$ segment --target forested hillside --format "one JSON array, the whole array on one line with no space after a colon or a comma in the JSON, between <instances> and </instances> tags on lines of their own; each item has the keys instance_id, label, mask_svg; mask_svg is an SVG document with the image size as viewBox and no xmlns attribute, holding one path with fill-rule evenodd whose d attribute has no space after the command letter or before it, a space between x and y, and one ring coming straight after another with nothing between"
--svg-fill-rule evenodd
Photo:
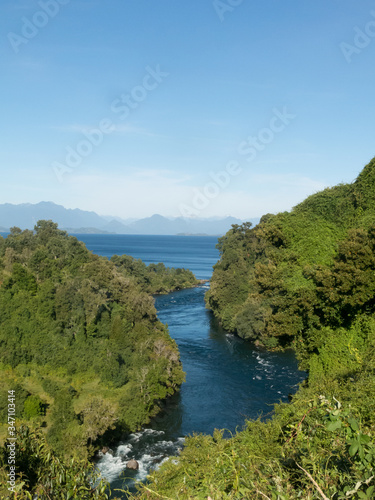
<instances>
[{"instance_id":1,"label":"forested hillside","mask_svg":"<svg viewBox=\"0 0 375 500\"><path fill-rule=\"evenodd\" d=\"M223 439L222 432L216 431L213 436L195 436L188 439L181 456L168 462L152 476L137 498L147 499L166 498L178 500L203 499L273 500L314 499L375 499L375 187L375 159L373 159L352 184L336 186L309 197L289 213L264 216L258 226L252 229L249 223L234 227L219 241L220 261L216 264L206 302L226 329L268 348L294 347L304 369L308 370L308 380L300 388L290 404L278 404L270 421L248 421L245 429L230 439Z\"/></svg>"},{"instance_id":2,"label":"forested hillside","mask_svg":"<svg viewBox=\"0 0 375 500\"><path fill-rule=\"evenodd\" d=\"M140 259L136 259L127 255L117 256L119 255L113 255L110 260L123 275L134 277L143 290L151 294L162 294L186 288L197 286L199 282L190 270L179 268L167 268L163 263L151 264L147 265Z\"/></svg>"},{"instance_id":3,"label":"forested hillside","mask_svg":"<svg viewBox=\"0 0 375 500\"><path fill-rule=\"evenodd\" d=\"M353 184L339 185L311 196L290 212L263 216L259 225L252 229L248 225L234 226L219 242L221 258L215 267L211 283L211 288L206 297L207 303L226 329L250 340L256 340L268 347L283 346L305 341L307 331L310 339L312 330L318 330L325 326L334 327L348 327L360 312L373 313L375 306L374 293L375 249L375 161L373 160L361 173Z\"/></svg>"},{"instance_id":4,"label":"forested hillside","mask_svg":"<svg viewBox=\"0 0 375 500\"><path fill-rule=\"evenodd\" d=\"M13 391L17 423L17 429L23 422L32 427L41 427L49 446L58 457L89 457L109 430L120 432L138 430L158 409L158 402L176 391L184 378L177 347L163 324L158 321L153 299L140 283L140 277L128 269L89 252L83 243L61 231L50 221L39 221L34 231L13 229L6 239L0 238L0 408L1 436L4 440L8 434L8 391ZM40 440L38 446L33 439L25 447L34 447L40 456L44 444ZM181 286L191 277L181 272ZM162 273L169 275L165 269L160 269L158 280L163 282Z\"/></svg>"}]
</instances>

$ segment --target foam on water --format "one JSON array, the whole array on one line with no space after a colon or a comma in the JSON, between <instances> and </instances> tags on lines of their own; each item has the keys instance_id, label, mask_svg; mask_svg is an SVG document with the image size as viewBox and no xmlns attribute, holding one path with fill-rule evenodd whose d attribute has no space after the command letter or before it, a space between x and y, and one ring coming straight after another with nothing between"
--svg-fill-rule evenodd
<instances>
[{"instance_id":1,"label":"foam on water","mask_svg":"<svg viewBox=\"0 0 375 500\"><path fill-rule=\"evenodd\" d=\"M126 464L121 456L115 456L108 452L102 456L97 464L97 468L103 477L110 483L119 477L125 468Z\"/></svg>"},{"instance_id":2,"label":"foam on water","mask_svg":"<svg viewBox=\"0 0 375 500\"><path fill-rule=\"evenodd\" d=\"M130 487L136 482L145 480L150 471L158 468L172 456L178 455L183 446L185 439L181 437L174 440L164 440L165 432L152 429L144 429L143 431L130 434L125 442L120 443L114 451L111 450L105 454L99 453L99 459L96 465L98 470L105 479L114 487L122 487L124 484ZM137 471L130 470L126 468L127 462L134 458L138 463L139 467Z\"/></svg>"}]
</instances>

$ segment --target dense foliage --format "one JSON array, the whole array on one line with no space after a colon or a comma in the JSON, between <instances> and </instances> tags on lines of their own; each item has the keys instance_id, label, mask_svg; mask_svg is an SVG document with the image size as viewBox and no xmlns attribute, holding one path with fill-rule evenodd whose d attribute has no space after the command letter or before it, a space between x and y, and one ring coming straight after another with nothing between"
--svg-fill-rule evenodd
<instances>
[{"instance_id":1,"label":"dense foliage","mask_svg":"<svg viewBox=\"0 0 375 500\"><path fill-rule=\"evenodd\" d=\"M151 294L162 294L186 288L190 288L198 285L199 281L190 270L178 268L167 268L163 263L151 264L147 265L140 259L136 259L130 256L124 255L120 256L114 255L111 260L119 271L125 276L130 276L134 277L143 290Z\"/></svg>"},{"instance_id":2,"label":"dense foliage","mask_svg":"<svg viewBox=\"0 0 375 500\"><path fill-rule=\"evenodd\" d=\"M110 430L131 431L138 429L158 410L158 402L175 392L184 377L176 344L170 337L166 328L157 318L153 298L141 288L138 277L133 277L130 271L125 273L106 258L93 255L81 242L61 231L50 221L39 221L34 232L13 227L7 239L0 238L0 418L3 440L7 433L7 390L15 390L16 416L19 422L42 426L48 443L59 456L89 456Z\"/></svg>"},{"instance_id":3,"label":"dense foliage","mask_svg":"<svg viewBox=\"0 0 375 500\"><path fill-rule=\"evenodd\" d=\"M49 447L43 434L39 431L32 431L27 427L22 426L18 429L15 444L16 468L16 481L7 475L9 454L5 448L0 449L0 499L5 500L31 500L35 499L42 500L72 500L76 499L83 500L108 500L110 493L108 486L98 475L91 463L85 460L77 460L73 458L66 461L61 460Z\"/></svg>"},{"instance_id":4,"label":"dense foliage","mask_svg":"<svg viewBox=\"0 0 375 500\"><path fill-rule=\"evenodd\" d=\"M359 313L372 314L375 310L374 290L375 284L373 279L375 268L375 159L361 173L353 184L336 186L311 196L290 212L264 216L258 226L251 228L249 224L234 226L219 242L221 257L215 268L211 283L211 288L206 297L207 303L227 330L237 332L239 336L262 343L268 347L308 341L312 332L328 326L332 328L348 327Z\"/></svg>"},{"instance_id":5,"label":"dense foliage","mask_svg":"<svg viewBox=\"0 0 375 500\"><path fill-rule=\"evenodd\" d=\"M309 197L289 213L264 216L258 226L252 229L249 224L234 226L219 242L220 260L215 267L207 302L226 329L270 348L294 346L304 369L308 370L309 378L300 388L290 404L277 405L272 419L266 421L248 421L244 430L229 439L223 439L222 432L216 431L213 436L192 436L180 456L168 461L140 490L139 499L201 500L244 499L292 500L296 499L369 500L375 498L375 182L375 158L364 169L353 184L334 187Z\"/></svg>"},{"instance_id":6,"label":"dense foliage","mask_svg":"<svg viewBox=\"0 0 375 500\"><path fill-rule=\"evenodd\" d=\"M308 198L289 213L264 216L258 226L252 229L249 224L234 226L219 242L221 257L215 268L207 303L226 328L269 348L294 347L304 369L309 371L309 379L300 388L290 404L277 404L273 417L267 421L248 421L244 430L227 440L219 430L211 436L196 435L187 439L186 446L179 456L167 461L140 489L137 499L202 500L261 500L331 499L372 500L375 496L375 169L375 158L364 169L354 183L327 189ZM9 287L5 277L13 274L23 298L38 295L40 285L34 270L17 261L10 266L5 260L6 250L3 246L4 280L0 292L5 294ZM71 404L81 387L73 383L61 387L61 381L56 377L44 383L50 392L62 390L57 414L63 414L66 423L78 415L77 407ZM33 378L28 384L16 387L26 415L43 413L46 402L44 394L36 391L29 401ZM87 435L97 435L96 404L85 407ZM27 364L9 365L7 376L13 376L15 385L32 363ZM17 316L13 329L22 321L23 316ZM155 319L147 316L147 324L153 324ZM109 404L104 396L100 404ZM87 424L92 421L95 432Z\"/></svg>"}]
</instances>

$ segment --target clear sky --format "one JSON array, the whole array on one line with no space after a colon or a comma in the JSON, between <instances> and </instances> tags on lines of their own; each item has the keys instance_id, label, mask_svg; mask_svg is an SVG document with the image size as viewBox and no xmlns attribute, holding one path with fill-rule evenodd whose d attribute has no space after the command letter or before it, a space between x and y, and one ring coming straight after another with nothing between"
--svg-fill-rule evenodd
<instances>
[{"instance_id":1,"label":"clear sky","mask_svg":"<svg viewBox=\"0 0 375 500\"><path fill-rule=\"evenodd\" d=\"M199 217L231 215L245 219L289 209L309 195L327 186L353 181L365 164L375 155L374 117L375 97L375 1L359 0L1 0L0 7L1 134L0 165L1 172L0 203L52 201L68 208L79 208L124 217L143 217L158 213L167 216L189 215Z\"/></svg>"}]
</instances>

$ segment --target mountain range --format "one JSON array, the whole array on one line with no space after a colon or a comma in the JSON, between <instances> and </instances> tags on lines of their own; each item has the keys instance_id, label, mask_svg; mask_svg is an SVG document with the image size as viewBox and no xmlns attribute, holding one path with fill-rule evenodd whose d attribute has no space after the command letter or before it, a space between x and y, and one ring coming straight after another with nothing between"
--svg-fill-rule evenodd
<instances>
[{"instance_id":1,"label":"mountain range","mask_svg":"<svg viewBox=\"0 0 375 500\"><path fill-rule=\"evenodd\" d=\"M130 234L169 235L185 234L200 235L221 235L226 233L230 228L232 224L241 224L243 221L234 217L198 219L192 219L180 217L174 218L169 218L156 214L146 218L138 219L124 219L114 216L101 216L94 212L77 209L69 209L51 202L41 202L36 204L25 203L16 205L7 203L0 205L0 231L5 232L14 226L24 229L33 229L38 220L52 220L58 224L59 228L67 231L72 234L87 233ZM247 219L256 226L260 219Z\"/></svg>"}]
</instances>

